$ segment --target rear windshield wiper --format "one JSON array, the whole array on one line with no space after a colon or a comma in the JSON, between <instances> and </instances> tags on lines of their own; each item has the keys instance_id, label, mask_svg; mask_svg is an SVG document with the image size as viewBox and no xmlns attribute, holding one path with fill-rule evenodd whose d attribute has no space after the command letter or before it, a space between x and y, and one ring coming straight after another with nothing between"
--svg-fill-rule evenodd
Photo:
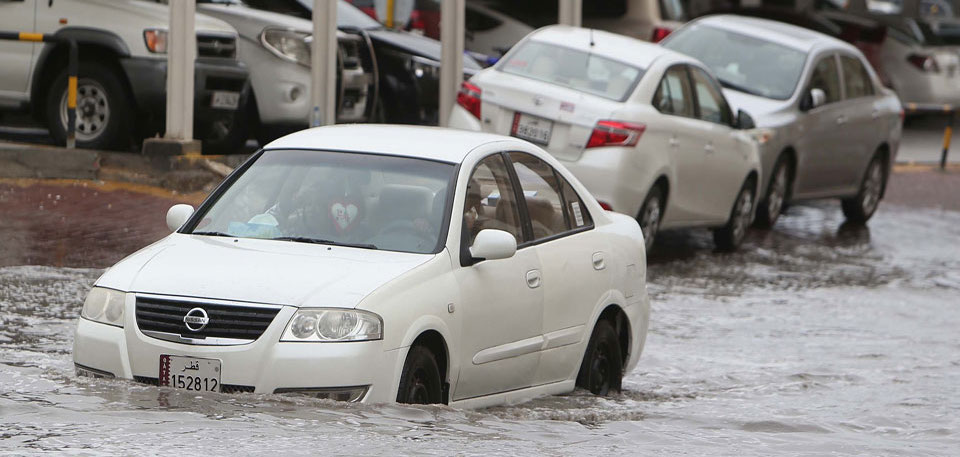
<instances>
[{"instance_id":1,"label":"rear windshield wiper","mask_svg":"<svg viewBox=\"0 0 960 457\"><path fill-rule=\"evenodd\" d=\"M286 241L315 244L320 244L345 247L351 247L365 249L378 249L376 245L372 244L352 243L347 243L330 240L306 237L288 236L282 237L270 238L271 240Z\"/></svg>"},{"instance_id":2,"label":"rear windshield wiper","mask_svg":"<svg viewBox=\"0 0 960 457\"><path fill-rule=\"evenodd\" d=\"M755 95L762 96L762 95L744 86L739 85L728 82L722 79L718 79L721 85L724 87L749 94Z\"/></svg>"},{"instance_id":3,"label":"rear windshield wiper","mask_svg":"<svg viewBox=\"0 0 960 457\"><path fill-rule=\"evenodd\" d=\"M228 233L213 231L200 231L198 232L192 232L189 234L196 235L210 236L229 237L235 237L235 235L228 234Z\"/></svg>"}]
</instances>

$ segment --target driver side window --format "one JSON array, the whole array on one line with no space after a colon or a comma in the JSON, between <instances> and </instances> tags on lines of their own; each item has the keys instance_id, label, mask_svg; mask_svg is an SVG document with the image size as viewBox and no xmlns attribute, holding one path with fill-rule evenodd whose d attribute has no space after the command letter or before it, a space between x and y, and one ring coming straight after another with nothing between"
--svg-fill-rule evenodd
<instances>
[{"instance_id":1,"label":"driver side window","mask_svg":"<svg viewBox=\"0 0 960 457\"><path fill-rule=\"evenodd\" d=\"M514 236L518 244L524 241L522 226L512 180L502 154L493 154L482 160L474 170L469 179L463 207L463 234L462 239L466 242L465 246L471 246L477 234L483 229L496 229L506 231Z\"/></svg>"},{"instance_id":2,"label":"driver side window","mask_svg":"<svg viewBox=\"0 0 960 457\"><path fill-rule=\"evenodd\" d=\"M808 88L808 90L816 88L823 90L826 95L825 105L841 100L840 80L838 68L835 56L831 55L821 59L817 64L813 72Z\"/></svg>"}]
</instances>

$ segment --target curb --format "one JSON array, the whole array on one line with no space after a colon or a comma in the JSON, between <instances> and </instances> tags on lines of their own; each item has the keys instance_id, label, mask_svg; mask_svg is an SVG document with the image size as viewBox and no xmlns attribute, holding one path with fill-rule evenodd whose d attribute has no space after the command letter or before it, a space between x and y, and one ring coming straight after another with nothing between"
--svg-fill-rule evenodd
<instances>
[{"instance_id":1,"label":"curb","mask_svg":"<svg viewBox=\"0 0 960 457\"><path fill-rule=\"evenodd\" d=\"M133 153L79 149L68 149L61 147L0 141L0 178L14 179L23 178L101 180L157 186L180 192L210 191L247 158L247 154L223 156L186 155L182 156L149 156Z\"/></svg>"}]
</instances>

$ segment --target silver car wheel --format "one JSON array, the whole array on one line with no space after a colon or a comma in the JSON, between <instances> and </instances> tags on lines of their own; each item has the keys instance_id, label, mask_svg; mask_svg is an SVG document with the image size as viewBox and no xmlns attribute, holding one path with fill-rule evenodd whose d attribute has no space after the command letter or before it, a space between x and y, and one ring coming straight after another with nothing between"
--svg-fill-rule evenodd
<instances>
[{"instance_id":1,"label":"silver car wheel","mask_svg":"<svg viewBox=\"0 0 960 457\"><path fill-rule=\"evenodd\" d=\"M652 247L659 227L661 215L660 202L659 198L652 198L645 207L640 220L640 224L644 239L647 251Z\"/></svg>"},{"instance_id":2,"label":"silver car wheel","mask_svg":"<svg viewBox=\"0 0 960 457\"><path fill-rule=\"evenodd\" d=\"M871 165L864 183L861 206L862 209L865 214L870 214L875 210L880 198L880 194L882 189L882 171L879 161L874 161Z\"/></svg>"},{"instance_id":3,"label":"silver car wheel","mask_svg":"<svg viewBox=\"0 0 960 457\"><path fill-rule=\"evenodd\" d=\"M782 209L785 197L787 184L787 172L786 167L781 166L773 179L767 199L767 213L772 220L779 216Z\"/></svg>"},{"instance_id":4,"label":"silver car wheel","mask_svg":"<svg viewBox=\"0 0 960 457\"><path fill-rule=\"evenodd\" d=\"M747 228L752 221L753 201L753 196L749 190L744 189L741 194L737 203L737 209L734 214L733 227L733 238L738 243L744 237Z\"/></svg>"},{"instance_id":5,"label":"silver car wheel","mask_svg":"<svg viewBox=\"0 0 960 457\"><path fill-rule=\"evenodd\" d=\"M93 80L82 79L78 82L77 93L76 118L76 139L80 141L92 141L99 137L105 130L110 121L110 108L105 89L101 84ZM65 131L68 123L67 108L67 91L61 96L60 109L60 116Z\"/></svg>"}]
</instances>

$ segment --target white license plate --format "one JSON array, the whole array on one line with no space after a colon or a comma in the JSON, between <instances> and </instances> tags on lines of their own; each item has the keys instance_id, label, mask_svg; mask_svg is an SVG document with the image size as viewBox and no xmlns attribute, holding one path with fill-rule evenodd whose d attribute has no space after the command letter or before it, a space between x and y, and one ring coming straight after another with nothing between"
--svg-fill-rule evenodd
<instances>
[{"instance_id":1,"label":"white license plate","mask_svg":"<svg viewBox=\"0 0 960 457\"><path fill-rule=\"evenodd\" d=\"M240 94L237 92L219 91L215 91L212 95L211 105L213 108L232 109L234 110L238 108L239 104Z\"/></svg>"},{"instance_id":2,"label":"white license plate","mask_svg":"<svg viewBox=\"0 0 960 457\"><path fill-rule=\"evenodd\" d=\"M514 117L511 134L513 136L543 145L549 144L553 125L553 121L535 116L517 112Z\"/></svg>"},{"instance_id":3,"label":"white license plate","mask_svg":"<svg viewBox=\"0 0 960 457\"><path fill-rule=\"evenodd\" d=\"M191 391L206 392L220 392L221 360L170 355L160 355L159 385Z\"/></svg>"}]
</instances>

